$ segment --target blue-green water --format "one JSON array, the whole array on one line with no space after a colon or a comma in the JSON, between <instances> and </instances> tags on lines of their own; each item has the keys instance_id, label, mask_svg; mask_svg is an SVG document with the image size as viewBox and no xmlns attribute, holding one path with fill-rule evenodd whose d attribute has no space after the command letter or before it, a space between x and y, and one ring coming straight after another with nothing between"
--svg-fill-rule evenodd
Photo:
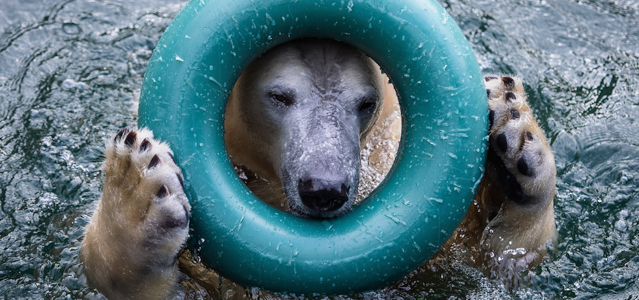
<instances>
[{"instance_id":1,"label":"blue-green water","mask_svg":"<svg viewBox=\"0 0 639 300\"><path fill-rule=\"evenodd\" d=\"M555 258L531 271L532 282L513 293L503 290L498 283L471 269L460 266L419 281L408 280L398 288L365 295L364 298L408 298L428 295L432 298L595 299L634 299L639 296L639 239L639 125L635 122L639 115L639 1L507 1L441 1L471 41L484 73L502 73L518 75L526 82L530 101L555 153L558 175L555 209L560 238ZM101 192L102 177L100 170L104 140L122 127L136 123L135 105L148 59L162 32L185 3L175 0L116 1L0 0L0 298L95 298L96 291L87 287L78 258L83 227Z\"/></svg>"}]
</instances>

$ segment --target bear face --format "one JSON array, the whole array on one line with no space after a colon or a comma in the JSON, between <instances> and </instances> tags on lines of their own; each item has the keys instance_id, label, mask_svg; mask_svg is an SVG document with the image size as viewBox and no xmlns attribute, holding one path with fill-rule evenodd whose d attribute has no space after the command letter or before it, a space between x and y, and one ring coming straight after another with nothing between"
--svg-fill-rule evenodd
<instances>
[{"instance_id":1,"label":"bear face","mask_svg":"<svg viewBox=\"0 0 639 300\"><path fill-rule=\"evenodd\" d=\"M360 165L360 144L379 116L384 88L383 76L373 61L355 49L331 40L312 39L296 41L278 46L250 64L237 82L229 101L225 120L227 149L234 163L246 166L252 171L272 184L283 187L285 198L281 197L277 201L288 202L287 209L299 216L317 218L330 218L342 215L351 208L356 199Z\"/></svg>"}]
</instances>

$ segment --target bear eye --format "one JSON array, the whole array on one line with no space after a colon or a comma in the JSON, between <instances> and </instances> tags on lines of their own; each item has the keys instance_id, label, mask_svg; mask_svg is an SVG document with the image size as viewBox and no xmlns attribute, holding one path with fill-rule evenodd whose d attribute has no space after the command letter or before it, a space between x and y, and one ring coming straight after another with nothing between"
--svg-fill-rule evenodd
<instances>
[{"instance_id":1,"label":"bear eye","mask_svg":"<svg viewBox=\"0 0 639 300\"><path fill-rule=\"evenodd\" d=\"M289 106L293 104L293 102L291 98L283 94L277 93L272 93L271 95L271 99L276 102L283 104L285 106Z\"/></svg>"},{"instance_id":2,"label":"bear eye","mask_svg":"<svg viewBox=\"0 0 639 300\"><path fill-rule=\"evenodd\" d=\"M363 112L367 112L372 110L374 109L376 105L376 101L374 99L370 98L369 98L362 101L359 107L359 111Z\"/></svg>"}]
</instances>

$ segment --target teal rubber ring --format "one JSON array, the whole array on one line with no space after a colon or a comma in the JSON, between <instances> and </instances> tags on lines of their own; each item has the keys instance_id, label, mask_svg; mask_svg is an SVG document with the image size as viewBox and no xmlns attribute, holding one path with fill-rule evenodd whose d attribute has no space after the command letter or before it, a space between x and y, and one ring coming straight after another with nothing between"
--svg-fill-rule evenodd
<instances>
[{"instance_id":1,"label":"teal rubber ring","mask_svg":"<svg viewBox=\"0 0 639 300\"><path fill-rule=\"evenodd\" d=\"M185 175L186 191L192 205L191 225L196 249L203 261L223 276L245 286L256 286L267 290L296 293L345 294L381 288L401 278L427 261L455 230L467 210L483 171L488 125L488 113L485 89L477 62L467 41L451 17L433 0L349 0L192 0L167 29L155 50L144 79L139 109L139 125L153 130L155 135L170 144ZM249 62L275 45L304 37L330 38L353 45L377 61L392 79L400 96L404 125L398 158L386 180L368 200L343 217L324 221L304 219L273 209L255 197L238 178L227 156L223 134L225 104L234 83Z\"/></svg>"}]
</instances>

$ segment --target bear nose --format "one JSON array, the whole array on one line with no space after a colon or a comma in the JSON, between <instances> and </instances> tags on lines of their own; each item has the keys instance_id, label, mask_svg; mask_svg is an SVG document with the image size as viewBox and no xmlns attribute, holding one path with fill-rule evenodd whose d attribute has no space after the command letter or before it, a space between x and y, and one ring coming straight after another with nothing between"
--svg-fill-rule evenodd
<instances>
[{"instance_id":1,"label":"bear nose","mask_svg":"<svg viewBox=\"0 0 639 300\"><path fill-rule=\"evenodd\" d=\"M334 211L342 207L348 200L348 198L350 187L342 182L333 182L328 180L316 179L308 179L304 180L300 179L298 188L300 197L303 204L312 210L324 212L329 211Z\"/></svg>"}]
</instances>

